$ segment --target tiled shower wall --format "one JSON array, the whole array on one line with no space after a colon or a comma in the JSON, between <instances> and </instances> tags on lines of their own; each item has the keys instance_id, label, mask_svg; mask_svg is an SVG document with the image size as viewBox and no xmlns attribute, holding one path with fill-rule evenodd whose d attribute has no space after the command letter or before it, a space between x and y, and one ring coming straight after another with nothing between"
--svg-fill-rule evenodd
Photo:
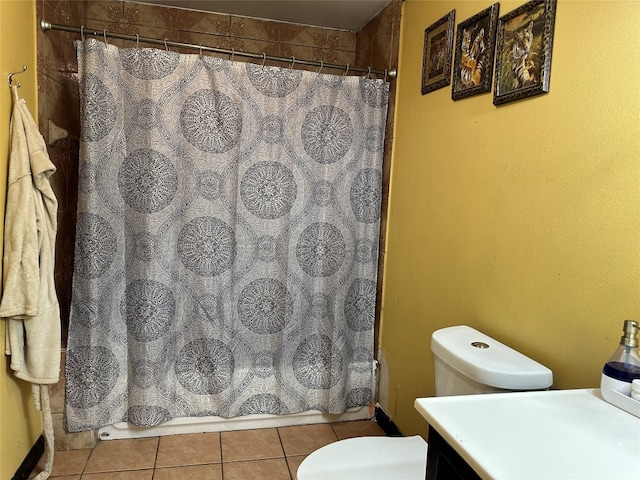
<instances>
[{"instance_id":1,"label":"tiled shower wall","mask_svg":"<svg viewBox=\"0 0 640 480\"><path fill-rule=\"evenodd\" d=\"M397 69L401 0L392 0L383 11L357 33L353 32L236 16L112 0L37 0L37 18L50 22L78 27L84 25L87 30L100 30L161 39L267 55L384 70ZM39 125L45 139L49 140L49 120L67 130L70 136L48 147L49 154L58 171L50 179L59 202L55 276L62 317L63 343L65 345L71 297L78 175L79 100L77 78L77 64L73 42L80 35L58 31L38 32L38 53ZM52 388L52 405L56 437L56 449L60 450L91 447L98 441L95 432L69 434L63 431L64 380L61 374L61 381ZM385 239L393 127L395 82L391 80L391 91L384 152L383 197L381 224L378 293L380 299L385 250ZM134 48L135 42L107 39L110 44ZM376 333L378 329L379 312L377 307ZM155 46L140 43L139 47ZM269 62L280 67L286 64ZM197 53L196 49L184 53ZM319 67L306 67L315 70Z\"/></svg>"}]
</instances>

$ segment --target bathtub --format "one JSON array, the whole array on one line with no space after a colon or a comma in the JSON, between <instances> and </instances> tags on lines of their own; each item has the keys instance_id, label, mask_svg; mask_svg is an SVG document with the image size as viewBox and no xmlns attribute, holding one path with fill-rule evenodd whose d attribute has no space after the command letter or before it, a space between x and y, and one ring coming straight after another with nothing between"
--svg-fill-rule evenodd
<instances>
[{"instance_id":1,"label":"bathtub","mask_svg":"<svg viewBox=\"0 0 640 480\"><path fill-rule=\"evenodd\" d=\"M150 437L179 434L213 432L279 427L318 423L329 423L356 420L371 419L375 410L371 407L365 407L353 408L340 415L330 414L315 410L287 415L271 415L267 414L242 416L229 419L215 416L199 417L185 417L173 419L163 424L151 427L139 427L123 422L103 427L98 430L100 440L124 439Z\"/></svg>"},{"instance_id":2,"label":"bathtub","mask_svg":"<svg viewBox=\"0 0 640 480\"><path fill-rule=\"evenodd\" d=\"M329 423L358 420L370 419L375 416L375 403L368 406L353 408L342 414L330 414L316 410L311 410L294 414L284 415L260 414L229 418L215 416L193 417L181 417L153 427L137 427L126 422L122 422L106 426L97 430L100 440L124 439L150 437L179 434L214 432L280 427L319 423ZM379 378L379 362L375 359L372 363L372 391L376 394Z\"/></svg>"}]
</instances>

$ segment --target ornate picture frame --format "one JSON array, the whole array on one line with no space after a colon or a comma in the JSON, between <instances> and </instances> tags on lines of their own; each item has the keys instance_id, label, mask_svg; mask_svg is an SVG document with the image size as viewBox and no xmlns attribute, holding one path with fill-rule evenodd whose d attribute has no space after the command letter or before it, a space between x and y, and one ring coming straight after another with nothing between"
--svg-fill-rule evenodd
<instances>
[{"instance_id":1,"label":"ornate picture frame","mask_svg":"<svg viewBox=\"0 0 640 480\"><path fill-rule=\"evenodd\" d=\"M494 3L493 5L457 25L455 55L452 85L452 99L455 100L491 91L493 75L494 58L496 42L495 43L499 8L499 3Z\"/></svg>"},{"instance_id":2,"label":"ornate picture frame","mask_svg":"<svg viewBox=\"0 0 640 480\"><path fill-rule=\"evenodd\" d=\"M422 80L421 94L425 94L444 87L450 84L451 78L452 50L454 33L455 8L425 29L424 40Z\"/></svg>"},{"instance_id":3,"label":"ornate picture frame","mask_svg":"<svg viewBox=\"0 0 640 480\"><path fill-rule=\"evenodd\" d=\"M498 105L549 92L552 49L557 0L532 0L508 13L499 19L497 30L497 45L493 105Z\"/></svg>"}]
</instances>

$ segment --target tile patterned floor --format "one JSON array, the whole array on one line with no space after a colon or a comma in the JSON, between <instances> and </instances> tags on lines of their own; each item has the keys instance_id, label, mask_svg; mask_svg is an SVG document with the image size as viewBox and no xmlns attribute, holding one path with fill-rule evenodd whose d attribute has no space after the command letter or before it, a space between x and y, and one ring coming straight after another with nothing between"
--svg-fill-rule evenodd
<instances>
[{"instance_id":1,"label":"tile patterned floor","mask_svg":"<svg viewBox=\"0 0 640 480\"><path fill-rule=\"evenodd\" d=\"M374 422L364 420L329 424L319 424L227 432L190 434L148 438L102 441L93 449L62 451L55 452L55 459L51 478L57 480L281 480L295 480L295 474L299 465L308 454L320 447L338 440L354 437L385 435L384 431Z\"/></svg>"}]
</instances>

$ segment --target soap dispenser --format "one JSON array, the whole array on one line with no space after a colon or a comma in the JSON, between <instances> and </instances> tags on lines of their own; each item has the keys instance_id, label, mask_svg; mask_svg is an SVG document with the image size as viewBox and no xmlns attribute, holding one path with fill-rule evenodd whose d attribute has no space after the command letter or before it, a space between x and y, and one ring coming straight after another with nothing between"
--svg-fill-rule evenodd
<instances>
[{"instance_id":1,"label":"soap dispenser","mask_svg":"<svg viewBox=\"0 0 640 480\"><path fill-rule=\"evenodd\" d=\"M637 334L639 327L638 322L633 320L624 320L623 333L617 348L604 366L601 379L601 394L605 400L635 415L640 417L640 401L631 398L632 384L633 380L640 379L640 352L638 348Z\"/></svg>"}]
</instances>

